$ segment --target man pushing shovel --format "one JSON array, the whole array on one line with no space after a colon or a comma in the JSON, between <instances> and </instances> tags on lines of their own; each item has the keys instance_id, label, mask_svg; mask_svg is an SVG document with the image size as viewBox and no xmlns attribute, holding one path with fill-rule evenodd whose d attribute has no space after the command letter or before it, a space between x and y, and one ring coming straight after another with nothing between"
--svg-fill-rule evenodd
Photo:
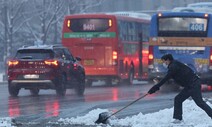
<instances>
[{"instance_id":1,"label":"man pushing shovel","mask_svg":"<svg viewBox=\"0 0 212 127\"><path fill-rule=\"evenodd\" d=\"M174 119L172 123L181 123L183 119L182 116L182 103L187 99L190 97L192 97L192 98L196 104L198 106L206 112L211 119L212 121L212 111L211 107L204 102L202 98L201 87L201 83L200 78L196 75L194 71L186 65L176 60L174 60L173 56L170 54L166 54L161 57L161 61L162 60L164 67L166 67L168 70L166 76L159 82L151 88L148 92L150 94L152 94L159 90L162 85L167 81L172 78L177 84L183 87L183 90L175 97L174 102L174 112L173 117Z\"/></svg>"}]
</instances>

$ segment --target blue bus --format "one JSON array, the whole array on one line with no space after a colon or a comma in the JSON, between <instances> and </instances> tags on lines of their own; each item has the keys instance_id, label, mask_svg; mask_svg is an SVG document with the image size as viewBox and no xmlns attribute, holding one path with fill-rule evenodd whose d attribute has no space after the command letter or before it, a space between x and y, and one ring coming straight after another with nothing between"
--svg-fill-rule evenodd
<instances>
[{"instance_id":1,"label":"blue bus","mask_svg":"<svg viewBox=\"0 0 212 127\"><path fill-rule=\"evenodd\" d=\"M165 75L167 70L162 66L162 61L160 60L161 56L165 54L170 53L174 56L174 58L184 63L190 67L199 75L203 82L201 83L211 85L212 83L212 15L207 13L187 12L163 12L165 13L160 13L153 15L151 21L150 34L149 57L149 61L148 72L149 80L156 78L160 79Z\"/></svg>"}]
</instances>

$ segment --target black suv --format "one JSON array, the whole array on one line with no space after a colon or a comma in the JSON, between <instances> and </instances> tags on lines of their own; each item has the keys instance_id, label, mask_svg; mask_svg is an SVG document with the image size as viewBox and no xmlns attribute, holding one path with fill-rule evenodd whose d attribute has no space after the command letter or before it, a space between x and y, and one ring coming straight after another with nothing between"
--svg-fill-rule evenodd
<instances>
[{"instance_id":1,"label":"black suv","mask_svg":"<svg viewBox=\"0 0 212 127\"><path fill-rule=\"evenodd\" d=\"M75 89L78 95L83 95L85 88L85 71L83 66L77 61L82 60L78 57L74 58L67 48L66 48L61 45L44 45L40 46L23 46L22 48L18 49L16 54L14 58L10 59L8 62L8 90L11 96L17 96L21 88L29 89L32 95L38 95L40 89L55 89L57 94L57 95L64 96L66 92L66 89L73 88Z\"/></svg>"}]
</instances>

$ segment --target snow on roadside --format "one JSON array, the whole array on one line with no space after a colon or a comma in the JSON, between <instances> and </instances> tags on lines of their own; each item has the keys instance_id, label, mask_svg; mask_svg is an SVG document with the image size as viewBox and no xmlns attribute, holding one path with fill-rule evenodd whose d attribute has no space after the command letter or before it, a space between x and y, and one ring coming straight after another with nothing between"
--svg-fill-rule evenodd
<instances>
[{"instance_id":1,"label":"snow on roadside","mask_svg":"<svg viewBox=\"0 0 212 127\"><path fill-rule=\"evenodd\" d=\"M109 119L110 124L106 125L107 126L103 125L105 127L115 127L119 126L119 127L123 126L138 127L167 127L174 126L171 122L173 113L173 108L167 108L154 113L145 114L141 113L138 114L133 116L120 119L113 117ZM206 113L197 106L196 105L193 100L186 100L183 104L184 116L183 114L184 121L181 125L177 125L175 126L187 127L212 127L212 121L210 117L208 117ZM69 125L82 125L80 126L87 125L92 125L100 127L102 127L102 124L97 125L95 122L98 118L100 113L105 112L110 112L106 109L95 109L85 114L87 115L68 118L60 118L56 123L64 124ZM12 118L7 117L5 118L0 118L0 127L16 127L12 125ZM212 107L212 103L206 102L208 103L210 107ZM49 122L52 123L54 122Z\"/></svg>"},{"instance_id":2,"label":"snow on roadside","mask_svg":"<svg viewBox=\"0 0 212 127\"><path fill-rule=\"evenodd\" d=\"M3 73L0 73L0 82L3 82Z\"/></svg>"},{"instance_id":3,"label":"snow on roadside","mask_svg":"<svg viewBox=\"0 0 212 127\"><path fill-rule=\"evenodd\" d=\"M122 119L109 119L111 127L112 126L122 126L139 127L143 126L148 127L163 127L172 126L171 120L172 122L173 118L172 120L173 111L173 107L169 109L165 109L158 112L153 113L145 114L140 113L131 117L127 117ZM183 104L184 116L183 114L184 121L181 126L204 127L212 127L212 121L210 117L208 117L206 113L197 106L196 105L193 100L186 100ZM84 116L80 116L69 118L62 119L62 118L58 120L58 122L66 124L70 124L89 125L95 125L95 122L98 118L100 113L104 112L108 112L107 110L103 109L96 109L89 112L89 113ZM206 102L208 103L210 107L212 107L212 103Z\"/></svg>"},{"instance_id":4,"label":"snow on roadside","mask_svg":"<svg viewBox=\"0 0 212 127\"><path fill-rule=\"evenodd\" d=\"M12 126L12 119L8 117L4 117L6 118L0 118L0 127L14 127L16 126Z\"/></svg>"}]
</instances>

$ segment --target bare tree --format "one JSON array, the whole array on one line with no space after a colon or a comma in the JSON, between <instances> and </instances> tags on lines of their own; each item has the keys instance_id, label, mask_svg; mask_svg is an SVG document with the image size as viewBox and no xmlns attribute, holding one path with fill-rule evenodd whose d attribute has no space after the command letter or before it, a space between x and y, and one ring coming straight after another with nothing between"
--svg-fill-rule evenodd
<instances>
[{"instance_id":1,"label":"bare tree","mask_svg":"<svg viewBox=\"0 0 212 127\"><path fill-rule=\"evenodd\" d=\"M21 18L20 13L22 10L23 6L25 2L25 0L18 0L20 1L12 0L5 0L1 2L1 4L2 20L0 20L0 24L4 29L4 33L2 30L0 37L3 42L4 47L4 51L3 60L4 60L9 56L11 55L11 50L13 47L14 39L13 41L14 34L16 34L19 29L20 29L23 24L20 23Z\"/></svg>"},{"instance_id":2,"label":"bare tree","mask_svg":"<svg viewBox=\"0 0 212 127\"><path fill-rule=\"evenodd\" d=\"M87 10L93 7L101 5L100 4L105 0L49 0L0 0L0 24L1 28L5 28L0 30L0 43L2 43L4 48L3 55L3 61L5 62L7 58L14 54L18 47L28 44L34 44L39 43L46 44L59 43L61 39L61 33L63 24L64 16L66 15L78 13L86 13Z\"/></svg>"},{"instance_id":3,"label":"bare tree","mask_svg":"<svg viewBox=\"0 0 212 127\"><path fill-rule=\"evenodd\" d=\"M94 7L101 5L105 0L79 0L81 1L77 0L68 0L68 12L69 14L82 13L86 13L87 10Z\"/></svg>"}]
</instances>

